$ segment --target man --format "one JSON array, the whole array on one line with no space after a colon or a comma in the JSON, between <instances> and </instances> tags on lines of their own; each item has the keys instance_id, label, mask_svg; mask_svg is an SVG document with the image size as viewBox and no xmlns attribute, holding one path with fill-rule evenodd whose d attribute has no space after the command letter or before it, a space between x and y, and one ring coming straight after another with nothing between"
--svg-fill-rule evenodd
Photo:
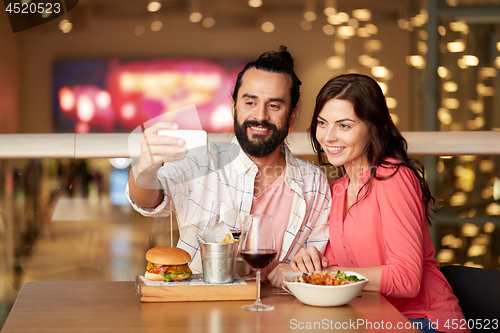
<instances>
[{"instance_id":1,"label":"man","mask_svg":"<svg viewBox=\"0 0 500 333\"><path fill-rule=\"evenodd\" d=\"M228 147L210 144L207 157L194 157L184 158L185 152L183 140L157 135L158 131L164 129L176 129L178 125L171 123L157 123L144 131L145 138L141 142L141 155L138 163L131 169L127 191L131 203L137 211L147 216L162 216L170 214L169 201L173 200L180 231L180 238L178 246L188 251L193 257L190 268L201 273L201 260L196 236L203 232L209 217L212 202L226 198L237 202L242 215L251 214L267 214L273 216L278 257L267 270L269 282L280 287L283 275L291 270L288 263L300 248L314 246L323 253L328 237L328 215L330 204L330 189L325 175L315 166L294 157L284 142L290 126L297 117L301 83L293 69L293 59L282 45L279 52L267 52L261 55L258 60L248 63L238 76L233 93L233 109L235 138Z\"/></svg>"}]
</instances>

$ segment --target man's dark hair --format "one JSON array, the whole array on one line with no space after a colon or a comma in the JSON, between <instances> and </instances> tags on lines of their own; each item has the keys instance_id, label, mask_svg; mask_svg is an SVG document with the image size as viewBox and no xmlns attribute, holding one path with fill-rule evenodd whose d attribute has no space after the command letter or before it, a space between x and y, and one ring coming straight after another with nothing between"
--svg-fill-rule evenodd
<instances>
[{"instance_id":1,"label":"man's dark hair","mask_svg":"<svg viewBox=\"0 0 500 333\"><path fill-rule=\"evenodd\" d=\"M278 52L273 51L265 52L255 61L248 63L242 71L238 75L234 88L232 96L234 103L236 103L239 89L241 85L242 78L244 74L248 69L253 68L269 72L287 74L291 80L290 97L291 95L291 110L295 108L300 98L300 88L301 82L296 75L293 68L294 66L294 61L291 55L287 50L286 46L281 45Z\"/></svg>"}]
</instances>

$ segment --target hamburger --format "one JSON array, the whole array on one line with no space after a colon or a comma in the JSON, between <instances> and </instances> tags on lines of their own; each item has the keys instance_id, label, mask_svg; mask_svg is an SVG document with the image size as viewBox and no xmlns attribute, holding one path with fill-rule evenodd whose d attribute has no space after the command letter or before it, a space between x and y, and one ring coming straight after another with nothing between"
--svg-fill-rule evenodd
<instances>
[{"instance_id":1,"label":"hamburger","mask_svg":"<svg viewBox=\"0 0 500 333\"><path fill-rule=\"evenodd\" d=\"M147 270L144 277L150 280L169 282L188 279L192 274L192 272L188 265L191 260L190 254L184 250L176 247L164 246L160 246L149 249L145 256L148 262L147 266Z\"/></svg>"}]
</instances>

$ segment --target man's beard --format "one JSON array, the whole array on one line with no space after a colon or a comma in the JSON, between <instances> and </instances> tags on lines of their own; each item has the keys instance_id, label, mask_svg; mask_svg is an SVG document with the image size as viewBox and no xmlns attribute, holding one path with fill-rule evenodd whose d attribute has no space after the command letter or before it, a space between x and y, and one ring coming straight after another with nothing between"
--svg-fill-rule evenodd
<instances>
[{"instance_id":1,"label":"man's beard","mask_svg":"<svg viewBox=\"0 0 500 333\"><path fill-rule=\"evenodd\" d=\"M248 155L257 158L261 158L267 156L283 143L288 134L290 122L290 118L288 118L284 127L278 130L275 125L266 121L260 122L253 120L247 120L240 126L237 119L237 111L235 106L234 121L234 127L235 135L243 151ZM271 136L266 140L264 135L251 134L253 140L249 139L247 132L248 126L253 126L255 127L260 126L273 129L272 130Z\"/></svg>"}]
</instances>

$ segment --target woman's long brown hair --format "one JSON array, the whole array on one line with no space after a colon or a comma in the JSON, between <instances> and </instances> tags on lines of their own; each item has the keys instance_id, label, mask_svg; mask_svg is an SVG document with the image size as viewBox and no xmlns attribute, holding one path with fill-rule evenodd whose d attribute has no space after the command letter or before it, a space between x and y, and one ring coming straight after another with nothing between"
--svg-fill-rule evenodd
<instances>
[{"instance_id":1,"label":"woman's long brown hair","mask_svg":"<svg viewBox=\"0 0 500 333\"><path fill-rule=\"evenodd\" d=\"M398 170L401 165L408 167L418 179L422 193L427 220L430 225L435 200L432 196L428 185L425 179L425 170L423 164L418 160L407 155L407 142L393 122L388 110L385 97L378 83L369 76L358 74L344 74L333 78L324 85L317 96L315 108L309 132L311 143L321 165L329 164L316 137L318 117L326 102L334 98L348 101L352 103L356 116L368 126L369 141L364 150L363 155L368 162L370 173L368 182L364 185L366 189L365 194L357 202L363 199L369 192L371 182L373 178L383 180L392 177ZM396 171L390 176L383 178L378 177L376 170L379 166L383 167L396 166ZM386 158L397 159L397 163L388 162Z\"/></svg>"}]
</instances>

